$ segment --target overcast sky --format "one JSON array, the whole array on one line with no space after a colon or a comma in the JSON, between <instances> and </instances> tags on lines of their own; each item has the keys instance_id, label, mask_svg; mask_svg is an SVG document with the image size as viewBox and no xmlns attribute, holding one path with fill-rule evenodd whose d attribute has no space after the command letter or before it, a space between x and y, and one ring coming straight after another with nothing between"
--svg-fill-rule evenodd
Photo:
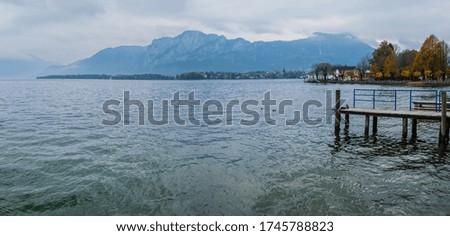
<instances>
[{"instance_id":1,"label":"overcast sky","mask_svg":"<svg viewBox=\"0 0 450 236\"><path fill-rule=\"evenodd\" d=\"M350 33L373 45L381 40L386 39L409 48L417 48L429 34L434 33L441 39L450 40L450 1L440 0L412 0L408 1L392 0L369 1L347 0L314 0L310 1L296 0L215 0L99 0L95 1L81 0L0 0L0 57L23 57L32 56L59 63L68 63L87 57L104 48L122 45L148 45L153 39L165 36L175 36L186 30L198 30L208 33L222 34L229 38L242 37L251 41L264 40L291 40L310 36L313 32Z\"/></svg>"}]
</instances>

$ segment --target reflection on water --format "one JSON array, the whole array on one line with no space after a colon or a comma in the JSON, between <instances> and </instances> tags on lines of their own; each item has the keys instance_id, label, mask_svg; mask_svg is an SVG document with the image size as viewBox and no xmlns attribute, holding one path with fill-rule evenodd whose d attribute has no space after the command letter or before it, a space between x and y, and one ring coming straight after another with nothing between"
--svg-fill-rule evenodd
<instances>
[{"instance_id":1,"label":"reflection on water","mask_svg":"<svg viewBox=\"0 0 450 236\"><path fill-rule=\"evenodd\" d=\"M401 120L380 118L378 122L378 135L364 137L363 117L352 116L350 130L342 130L339 137L335 137L333 124L320 124L312 127L302 123L295 126L272 126L262 123L249 127L236 125L230 126L180 126L173 124L162 126L122 126L101 126L101 119L105 117L101 110L102 102L111 99L120 99L124 90L129 91L133 99L168 99L178 90L183 96L194 90L201 100L214 99L225 101L250 98L260 100L269 89L275 99L293 99L298 111L307 99L325 100L325 90L337 88L337 85L315 85L296 80L231 81L0 81L0 97L10 106L0 106L0 215L445 215L450 213L450 155L437 147L438 123L419 123L417 139L401 139ZM339 86L343 96L351 99L352 86ZM319 117L324 115L324 109L312 109L312 115ZM244 118L242 114L236 113L234 119ZM280 114L274 111L273 116L280 119Z\"/></svg>"},{"instance_id":2,"label":"reflection on water","mask_svg":"<svg viewBox=\"0 0 450 236\"><path fill-rule=\"evenodd\" d=\"M370 197L374 205L369 214L385 215L398 214L402 215L425 214L434 214L423 210L427 206L439 206L426 200L431 196L441 196L448 199L448 194L445 189L449 190L444 183L437 183L441 181L450 181L449 168L450 161L447 147L439 146L437 140L439 124L425 121L419 129L423 135L406 139L401 137L401 129L397 129L397 135L392 130L394 123L400 123L401 119L392 119L384 118L384 124L389 124L380 133L364 136L361 124L358 131L345 129L335 137L334 143L330 146L332 155L336 157L335 160L341 170L364 173L368 176L379 176L369 181L363 179L359 180L374 188L367 191L374 193ZM438 179L440 181L426 181L429 177ZM441 214L448 214L448 208ZM408 206L402 209L399 205ZM345 157L344 161L337 157ZM382 122L378 125L383 126Z\"/></svg>"}]
</instances>

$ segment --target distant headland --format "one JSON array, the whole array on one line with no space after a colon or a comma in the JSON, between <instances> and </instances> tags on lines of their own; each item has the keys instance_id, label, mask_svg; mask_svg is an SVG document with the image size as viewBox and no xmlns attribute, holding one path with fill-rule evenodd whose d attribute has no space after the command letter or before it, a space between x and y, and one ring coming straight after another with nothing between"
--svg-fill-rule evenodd
<instances>
[{"instance_id":1,"label":"distant headland","mask_svg":"<svg viewBox=\"0 0 450 236\"><path fill-rule=\"evenodd\" d=\"M37 77L37 79L86 79L109 80L245 80L268 79L302 79L306 78L306 73L303 71L288 71L284 70L282 71L266 71L244 72L186 72L174 76L157 74L146 74L124 75L91 74L69 75L50 75Z\"/></svg>"}]
</instances>

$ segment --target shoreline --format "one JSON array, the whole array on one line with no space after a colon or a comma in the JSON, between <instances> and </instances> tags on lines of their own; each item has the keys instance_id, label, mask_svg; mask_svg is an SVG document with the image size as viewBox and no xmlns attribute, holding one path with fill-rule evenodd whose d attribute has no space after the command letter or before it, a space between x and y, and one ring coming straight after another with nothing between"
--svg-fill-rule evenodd
<instances>
[{"instance_id":1,"label":"shoreline","mask_svg":"<svg viewBox=\"0 0 450 236\"><path fill-rule=\"evenodd\" d=\"M450 81L446 80L447 81L430 81L432 80L424 81L395 81L391 80L381 81L335 81L331 80L329 81L305 81L305 83L327 84L347 84L368 85L374 85L395 86L417 87L449 87L450 85Z\"/></svg>"},{"instance_id":2,"label":"shoreline","mask_svg":"<svg viewBox=\"0 0 450 236\"><path fill-rule=\"evenodd\" d=\"M369 85L392 86L419 87L450 87L450 80L444 81L394 81L390 80L386 81L336 81L332 80L326 81L308 81L302 78L240 78L220 78L208 79L204 78L200 79L170 78L135 78L131 77L121 78L106 78L72 77L68 78L60 77L38 77L34 79L41 80L100 80L131 81L135 80L140 81L209 81L222 80L241 81L250 80L248 81L267 80L304 80L304 83L319 84L325 85L328 84L336 84L359 85Z\"/></svg>"}]
</instances>

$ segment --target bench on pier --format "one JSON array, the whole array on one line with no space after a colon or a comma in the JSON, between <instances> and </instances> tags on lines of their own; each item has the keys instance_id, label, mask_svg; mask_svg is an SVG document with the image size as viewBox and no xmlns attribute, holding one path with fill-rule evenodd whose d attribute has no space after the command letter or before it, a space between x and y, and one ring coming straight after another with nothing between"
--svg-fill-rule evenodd
<instances>
[{"instance_id":1,"label":"bench on pier","mask_svg":"<svg viewBox=\"0 0 450 236\"><path fill-rule=\"evenodd\" d=\"M440 103L436 103L436 101L434 100L418 100L416 101L412 101L414 111L415 110L433 111L437 111L440 110ZM449 110L450 106L450 102L447 102L447 110Z\"/></svg>"}]
</instances>

